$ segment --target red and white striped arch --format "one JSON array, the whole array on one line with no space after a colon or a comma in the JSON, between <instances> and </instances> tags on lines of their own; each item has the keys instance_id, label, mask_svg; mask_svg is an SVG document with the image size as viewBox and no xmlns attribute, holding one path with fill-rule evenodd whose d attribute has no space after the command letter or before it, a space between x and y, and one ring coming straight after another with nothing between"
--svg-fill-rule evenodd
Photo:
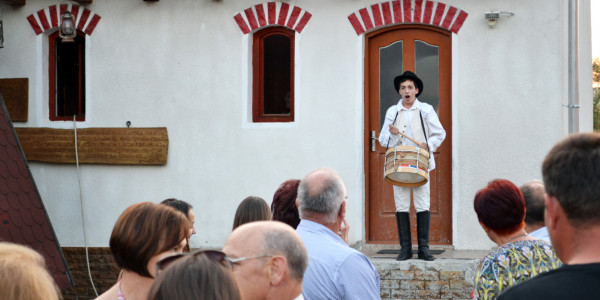
<instances>
[{"instance_id":1,"label":"red and white striped arch","mask_svg":"<svg viewBox=\"0 0 600 300\"><path fill-rule=\"evenodd\" d=\"M48 7L28 16L27 19L35 33L38 35L50 29L59 27L60 23L60 17L63 12L69 10L73 15L75 21L74 22L76 29L85 33L91 35L101 18L100 16L91 11L86 8L83 8L78 5L59 4L59 6L53 5Z\"/></svg>"},{"instance_id":2,"label":"red and white striped arch","mask_svg":"<svg viewBox=\"0 0 600 300\"><path fill-rule=\"evenodd\" d=\"M309 12L304 10L300 7L281 2L266 2L248 8L234 16L234 19L237 23L243 34L247 34L258 29L271 25L278 25L287 27L301 33L304 28L312 16Z\"/></svg>"},{"instance_id":3,"label":"red and white striped arch","mask_svg":"<svg viewBox=\"0 0 600 300\"><path fill-rule=\"evenodd\" d=\"M374 29L386 26L409 23L414 24L418 24L431 25L443 28L455 33L459 32L469 13L455 7L440 2L425 0L395 0L391 1L381 2L358 10L349 15L348 19L358 35Z\"/></svg>"}]
</instances>

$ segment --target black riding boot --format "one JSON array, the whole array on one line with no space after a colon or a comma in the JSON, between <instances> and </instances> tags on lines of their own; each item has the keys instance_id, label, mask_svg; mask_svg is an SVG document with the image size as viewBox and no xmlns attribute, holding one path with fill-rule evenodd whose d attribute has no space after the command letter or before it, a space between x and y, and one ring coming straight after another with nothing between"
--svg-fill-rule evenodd
<instances>
[{"instance_id":1,"label":"black riding boot","mask_svg":"<svg viewBox=\"0 0 600 300\"><path fill-rule=\"evenodd\" d=\"M418 246L418 258L428 261L432 261L436 258L432 256L429 251L429 240L430 218L430 211L417 212L417 224Z\"/></svg>"},{"instance_id":2,"label":"black riding boot","mask_svg":"<svg viewBox=\"0 0 600 300\"><path fill-rule=\"evenodd\" d=\"M405 260L412 258L412 244L411 240L410 219L408 212L396 212L395 214L396 218L399 238L399 240L401 247L400 253L397 257L396 260L400 261Z\"/></svg>"}]
</instances>

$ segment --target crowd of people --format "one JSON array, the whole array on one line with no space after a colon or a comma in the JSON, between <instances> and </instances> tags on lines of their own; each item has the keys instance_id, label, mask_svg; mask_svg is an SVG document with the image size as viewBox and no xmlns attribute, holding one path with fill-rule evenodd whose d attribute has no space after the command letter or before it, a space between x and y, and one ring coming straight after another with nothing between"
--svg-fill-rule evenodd
<instances>
[{"instance_id":1,"label":"crowd of people","mask_svg":"<svg viewBox=\"0 0 600 300\"><path fill-rule=\"evenodd\" d=\"M121 272L114 285L96 299L215 299L380 299L380 277L368 257L348 245L347 236L349 227L345 219L348 204L345 184L333 169L321 168L309 173L301 180L287 180L276 190L270 207L264 199L252 196L243 200L235 214L233 230L221 250L203 250L190 252L189 241L195 232L194 223L195 215L191 205L183 200L167 199L160 203L144 202L131 205L118 218L108 242L114 259ZM481 227L498 248L481 259L475 280L473 299L591 299L595 297L594 284L600 281L600 156L600 133L581 133L571 135L555 145L543 161L542 170L543 181L531 181L519 187L507 179L494 179L474 195L473 206ZM12 277L10 281L0 279L0 299L61 299L60 292L46 269L42 256L31 248L6 242L0 242L0 278Z\"/></svg>"}]
</instances>

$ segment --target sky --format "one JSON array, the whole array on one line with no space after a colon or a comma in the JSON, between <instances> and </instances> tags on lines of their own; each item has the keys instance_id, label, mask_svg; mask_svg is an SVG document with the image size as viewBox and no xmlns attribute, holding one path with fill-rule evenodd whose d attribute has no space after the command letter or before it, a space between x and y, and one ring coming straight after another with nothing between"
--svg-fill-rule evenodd
<instances>
[{"instance_id":1,"label":"sky","mask_svg":"<svg viewBox=\"0 0 600 300\"><path fill-rule=\"evenodd\" d=\"M591 29L592 37L592 57L595 58L600 57L600 0L591 0L591 21L592 31Z\"/></svg>"}]
</instances>

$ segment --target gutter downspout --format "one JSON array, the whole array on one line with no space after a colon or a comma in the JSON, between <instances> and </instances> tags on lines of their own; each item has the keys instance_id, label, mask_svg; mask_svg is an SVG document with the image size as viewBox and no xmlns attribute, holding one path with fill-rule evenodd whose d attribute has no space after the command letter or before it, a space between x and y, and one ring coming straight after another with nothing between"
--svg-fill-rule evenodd
<instances>
[{"instance_id":1,"label":"gutter downspout","mask_svg":"<svg viewBox=\"0 0 600 300\"><path fill-rule=\"evenodd\" d=\"M569 112L569 134L579 132L579 95L578 91L579 81L579 70L578 66L579 46L578 42L579 12L579 0L569 0L568 7L568 56L568 94L569 102L568 106Z\"/></svg>"}]
</instances>

